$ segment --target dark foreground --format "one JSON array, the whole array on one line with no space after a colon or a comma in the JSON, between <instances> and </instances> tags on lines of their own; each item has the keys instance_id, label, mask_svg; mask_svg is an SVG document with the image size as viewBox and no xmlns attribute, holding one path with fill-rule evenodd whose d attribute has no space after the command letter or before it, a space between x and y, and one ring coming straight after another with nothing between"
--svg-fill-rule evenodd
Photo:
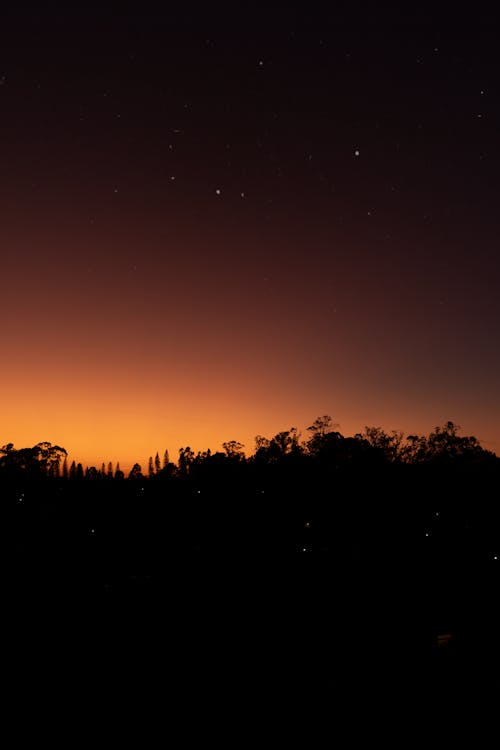
<instances>
[{"instance_id":1,"label":"dark foreground","mask_svg":"<svg viewBox=\"0 0 500 750\"><path fill-rule=\"evenodd\" d=\"M481 554L481 539L465 542L462 536L442 533L440 543L428 544L429 538L406 518L390 524L390 513L366 524L338 509L328 514L320 504L258 504L255 497L244 498L236 511L233 503L205 504L190 495L189 502L158 506L157 499L113 498L104 513L100 504L62 504L57 497L30 497L27 491L22 503L12 504L4 528L4 547L9 555L4 591L15 679L29 675L33 690L43 690L49 676L64 687L90 681L94 695L124 690L140 698L199 704L211 699L227 707L296 699L350 706L420 700L424 706L500 693L500 619L497 612L499 573L492 555Z\"/></svg>"}]
</instances>

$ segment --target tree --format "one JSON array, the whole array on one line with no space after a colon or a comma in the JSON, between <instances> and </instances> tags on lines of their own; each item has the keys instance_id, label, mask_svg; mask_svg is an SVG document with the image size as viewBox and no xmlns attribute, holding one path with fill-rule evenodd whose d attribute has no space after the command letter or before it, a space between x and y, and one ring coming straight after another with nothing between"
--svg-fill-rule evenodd
<instances>
[{"instance_id":1,"label":"tree","mask_svg":"<svg viewBox=\"0 0 500 750\"><path fill-rule=\"evenodd\" d=\"M62 470L62 478L64 479L68 479L68 471L67 456L64 457L64 458Z\"/></svg>"},{"instance_id":2,"label":"tree","mask_svg":"<svg viewBox=\"0 0 500 750\"><path fill-rule=\"evenodd\" d=\"M154 477L155 472L154 471L153 458L154 457L150 456L148 462L148 475L150 479Z\"/></svg>"},{"instance_id":3,"label":"tree","mask_svg":"<svg viewBox=\"0 0 500 750\"><path fill-rule=\"evenodd\" d=\"M85 478L91 480L96 480L101 478L102 476L101 472L94 466L91 466L86 468L85 473Z\"/></svg>"},{"instance_id":4,"label":"tree","mask_svg":"<svg viewBox=\"0 0 500 750\"><path fill-rule=\"evenodd\" d=\"M110 479L114 478L113 477L113 466L112 462L109 462L108 464L107 477Z\"/></svg>"},{"instance_id":5,"label":"tree","mask_svg":"<svg viewBox=\"0 0 500 750\"><path fill-rule=\"evenodd\" d=\"M155 473L158 475L160 473L161 467L159 454L157 451L154 459Z\"/></svg>"},{"instance_id":6,"label":"tree","mask_svg":"<svg viewBox=\"0 0 500 750\"><path fill-rule=\"evenodd\" d=\"M310 436L305 445L309 453L316 456L330 452L330 454L333 447L338 447L342 437L339 432L335 432L333 428L338 427L338 424L333 424L331 416L324 415L317 418L312 425L307 428Z\"/></svg>"},{"instance_id":7,"label":"tree","mask_svg":"<svg viewBox=\"0 0 500 750\"><path fill-rule=\"evenodd\" d=\"M66 450L57 445L53 446L50 442L45 441L37 444L31 449L32 455L34 459L38 464L39 469L37 473L46 476L57 477L59 474L60 463L63 457L68 455Z\"/></svg>"},{"instance_id":8,"label":"tree","mask_svg":"<svg viewBox=\"0 0 500 750\"><path fill-rule=\"evenodd\" d=\"M124 479L124 472L120 469L120 465L119 462L117 462L114 477L117 481L118 480Z\"/></svg>"},{"instance_id":9,"label":"tree","mask_svg":"<svg viewBox=\"0 0 500 750\"><path fill-rule=\"evenodd\" d=\"M69 477L71 480L75 480L77 478L76 465L75 461L73 460L70 467L69 473Z\"/></svg>"},{"instance_id":10,"label":"tree","mask_svg":"<svg viewBox=\"0 0 500 750\"><path fill-rule=\"evenodd\" d=\"M132 468L129 474L129 479L132 480L143 479L142 470L140 464L136 463L135 463Z\"/></svg>"},{"instance_id":11,"label":"tree","mask_svg":"<svg viewBox=\"0 0 500 750\"><path fill-rule=\"evenodd\" d=\"M169 453L167 449L164 451L163 462L163 467L165 470L168 466L170 462L169 459Z\"/></svg>"},{"instance_id":12,"label":"tree","mask_svg":"<svg viewBox=\"0 0 500 750\"><path fill-rule=\"evenodd\" d=\"M227 458L234 460L242 460L244 457L243 449L244 445L238 441L232 440L221 444L224 450Z\"/></svg>"},{"instance_id":13,"label":"tree","mask_svg":"<svg viewBox=\"0 0 500 750\"><path fill-rule=\"evenodd\" d=\"M179 472L181 476L186 476L188 475L195 456L194 451L188 446L186 447L181 447L179 450L179 459L178 464L179 468Z\"/></svg>"},{"instance_id":14,"label":"tree","mask_svg":"<svg viewBox=\"0 0 500 750\"><path fill-rule=\"evenodd\" d=\"M338 424L332 424L332 417L328 415L322 415L324 416L317 417L313 424L306 429L314 436L324 437L327 433L331 432L333 427L338 427Z\"/></svg>"},{"instance_id":15,"label":"tree","mask_svg":"<svg viewBox=\"0 0 500 750\"><path fill-rule=\"evenodd\" d=\"M403 453L403 433L398 431L392 431L390 434L385 432L381 427L370 427L366 426L364 433L355 436L367 441L369 445L376 449L387 458L391 462L401 460Z\"/></svg>"},{"instance_id":16,"label":"tree","mask_svg":"<svg viewBox=\"0 0 500 750\"><path fill-rule=\"evenodd\" d=\"M255 437L256 449L254 458L258 461L271 462L275 462L281 460L284 456L292 454L298 455L303 452L299 442L299 434L294 426L289 430L278 433L270 440L259 435Z\"/></svg>"}]
</instances>

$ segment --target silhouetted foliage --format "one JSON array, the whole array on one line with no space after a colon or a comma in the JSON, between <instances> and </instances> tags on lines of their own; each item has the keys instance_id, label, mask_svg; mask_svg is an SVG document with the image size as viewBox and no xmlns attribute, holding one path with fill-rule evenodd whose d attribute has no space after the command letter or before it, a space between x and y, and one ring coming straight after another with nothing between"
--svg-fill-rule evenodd
<instances>
[{"instance_id":1,"label":"silhouetted foliage","mask_svg":"<svg viewBox=\"0 0 500 750\"><path fill-rule=\"evenodd\" d=\"M60 467L61 461L67 454L65 449L47 442L41 442L31 448L15 449L12 443L3 446L0 450L0 471L11 477L24 475L32 479L51 478L58 478L60 474Z\"/></svg>"},{"instance_id":2,"label":"silhouetted foliage","mask_svg":"<svg viewBox=\"0 0 500 750\"><path fill-rule=\"evenodd\" d=\"M108 609L119 591L143 581L166 580L166 591L156 599L158 608L171 607L173 588L183 589L182 601L196 600L201 578L207 587L201 599L211 610L218 581L232 580L226 594L232 614L236 597L260 565L265 571L254 591L254 608L265 620L272 605L279 611L286 578L291 596L287 619L301 616L310 624L310 636L304 646L307 653L316 646L318 625L324 628L326 639L317 649L317 661L323 665L330 645L332 620L353 628L349 659L371 638L385 670L388 645L410 632L431 637L443 617L465 612L464 587L473 588L470 622L477 619L479 636L483 638L483 617L477 617L477 582L483 580L488 603L498 586L491 578L500 557L500 510L495 492L500 483L500 459L482 448L475 436L460 436L458 427L451 421L423 436L388 433L379 427L366 427L363 433L346 438L325 414L311 425L303 442L294 427L268 438L257 436L254 454L247 456L237 439L224 442L220 450L193 451L189 446L180 449L178 464L168 461L168 451L158 472L159 454L148 461L148 477L143 476L140 464L135 462L126 479L118 464L108 463L107 472L72 461L68 472L66 450L46 443L17 451L11 443L0 448L0 469L4 538L18 570L20 563L47 586L52 581L59 599L64 592L60 578L69 570L70 587L78 577L88 592L96 585ZM400 578L391 591L392 612L382 627L383 587ZM339 587L349 592L347 607L339 605ZM411 602L404 617L400 608L406 592ZM193 573L187 587L183 578L186 568ZM148 575L130 575L121 571L148 571ZM62 478L54 469L62 458ZM58 572L46 576L44 565ZM455 610L448 603L455 590ZM322 616L313 615L314 608L322 608ZM462 635L468 623L462 614ZM245 616L253 610L245 603Z\"/></svg>"},{"instance_id":3,"label":"silhouetted foliage","mask_svg":"<svg viewBox=\"0 0 500 750\"><path fill-rule=\"evenodd\" d=\"M244 457L243 449L244 445L238 441L234 440L223 442L222 446L224 450L227 457L232 460L242 460Z\"/></svg>"},{"instance_id":4,"label":"silhouetted foliage","mask_svg":"<svg viewBox=\"0 0 500 750\"><path fill-rule=\"evenodd\" d=\"M243 453L244 445L235 439L222 443L223 451L212 453L210 449L196 453L188 446L179 448L178 464L171 463L166 449L161 466L159 452L148 460L148 478L162 480L216 478L231 477L242 476L242 467L275 467L283 480L287 471L296 477L299 470L305 476L324 478L332 472L381 469L390 466L427 466L449 470L497 466L499 459L495 454L484 449L475 436L460 436L458 425L450 421L436 428L426 436L410 434L405 438L401 431L387 432L380 427L366 426L364 432L347 438L337 431L330 415L323 415L315 420L307 429L309 436L303 443L295 427L279 432L271 438L256 436L254 454L248 457ZM0 478L25 477L31 479L67 479L72 480L123 479L123 475L118 462L113 473L113 463L102 463L100 471L92 466L85 469L73 460L69 468L65 449L47 442L41 442L31 448L15 449L11 442L0 448ZM144 479L140 465L136 462L129 473L129 479ZM235 474L235 465L240 465L239 474Z\"/></svg>"},{"instance_id":5,"label":"silhouetted foliage","mask_svg":"<svg viewBox=\"0 0 500 750\"><path fill-rule=\"evenodd\" d=\"M143 479L142 470L140 464L136 463L135 463L132 468L130 472L128 477L130 480L134 480Z\"/></svg>"},{"instance_id":6,"label":"silhouetted foliage","mask_svg":"<svg viewBox=\"0 0 500 750\"><path fill-rule=\"evenodd\" d=\"M195 457L194 450L193 452L189 446L185 447L180 447L179 452L178 467L180 476L185 477L189 476L190 469Z\"/></svg>"}]
</instances>

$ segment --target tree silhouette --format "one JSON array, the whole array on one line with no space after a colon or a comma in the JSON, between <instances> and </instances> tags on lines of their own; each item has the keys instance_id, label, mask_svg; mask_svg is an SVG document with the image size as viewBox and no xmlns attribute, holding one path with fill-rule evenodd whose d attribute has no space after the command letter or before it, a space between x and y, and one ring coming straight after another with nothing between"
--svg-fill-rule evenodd
<instances>
[{"instance_id":1,"label":"tree silhouette","mask_svg":"<svg viewBox=\"0 0 500 750\"><path fill-rule=\"evenodd\" d=\"M135 463L132 468L129 474L128 478L132 480L143 479L142 471L141 467L139 463Z\"/></svg>"},{"instance_id":2,"label":"tree silhouette","mask_svg":"<svg viewBox=\"0 0 500 750\"><path fill-rule=\"evenodd\" d=\"M85 473L85 478L91 480L97 480L101 478L102 478L102 472L100 472L95 466L91 466L86 468Z\"/></svg>"},{"instance_id":3,"label":"tree silhouette","mask_svg":"<svg viewBox=\"0 0 500 750\"><path fill-rule=\"evenodd\" d=\"M394 462L402 459L403 452L403 432L393 431L389 434L380 427L369 427L367 426L364 433L356 435L362 440L366 440L370 446L377 450L388 460Z\"/></svg>"},{"instance_id":4,"label":"tree silhouette","mask_svg":"<svg viewBox=\"0 0 500 750\"><path fill-rule=\"evenodd\" d=\"M310 436L305 445L308 452L312 455L318 457L322 455L332 454L333 450L338 450L340 442L344 437L333 429L339 425L333 424L331 416L325 415L317 418L312 425L307 428Z\"/></svg>"},{"instance_id":5,"label":"tree silhouette","mask_svg":"<svg viewBox=\"0 0 500 750\"><path fill-rule=\"evenodd\" d=\"M5 445L0 451L0 468L13 476L22 474L32 479L53 478L59 477L60 473L60 465L62 457L67 455L66 450L58 446L54 446L49 442L44 441L30 448L15 449L12 443Z\"/></svg>"},{"instance_id":6,"label":"tree silhouette","mask_svg":"<svg viewBox=\"0 0 500 750\"><path fill-rule=\"evenodd\" d=\"M158 476L159 475L161 468L159 453L157 451L154 460L155 472Z\"/></svg>"},{"instance_id":7,"label":"tree silhouette","mask_svg":"<svg viewBox=\"0 0 500 750\"><path fill-rule=\"evenodd\" d=\"M271 463L279 461L289 454L293 454L298 455L303 451L299 441L299 434L294 426L290 430L277 433L271 440L266 439L259 435L255 439L256 447L255 460L266 463Z\"/></svg>"},{"instance_id":8,"label":"tree silhouette","mask_svg":"<svg viewBox=\"0 0 500 750\"><path fill-rule=\"evenodd\" d=\"M185 477L189 474L190 468L193 462L195 455L189 446L185 447L181 447L179 450L179 458L178 462L179 470L180 475Z\"/></svg>"},{"instance_id":9,"label":"tree silhouette","mask_svg":"<svg viewBox=\"0 0 500 750\"><path fill-rule=\"evenodd\" d=\"M243 450L244 445L238 441L234 440L226 441L222 445L223 448L227 457L232 460L241 460L244 456Z\"/></svg>"}]
</instances>

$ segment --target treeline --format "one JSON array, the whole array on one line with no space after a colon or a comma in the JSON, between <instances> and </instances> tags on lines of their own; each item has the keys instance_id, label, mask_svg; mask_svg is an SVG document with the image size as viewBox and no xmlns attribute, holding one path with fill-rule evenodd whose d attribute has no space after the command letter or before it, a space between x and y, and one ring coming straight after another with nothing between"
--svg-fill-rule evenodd
<instances>
[{"instance_id":1,"label":"treeline","mask_svg":"<svg viewBox=\"0 0 500 750\"><path fill-rule=\"evenodd\" d=\"M195 453L189 446L180 448L177 463L171 462L167 449L160 460L159 452L149 458L147 470L143 471L140 463L135 463L127 477L118 464L104 463L98 468L68 461L67 450L57 445L42 441L31 448L16 449L11 442L0 449L0 477L8 480L19 478L33 480L44 479L120 481L125 480L177 480L190 479L200 481L221 477L244 480L250 471L293 474L319 470L321 474L333 472L370 471L399 466L428 466L438 469L452 468L473 470L498 467L500 460L494 453L483 448L476 437L459 435L459 426L450 421L424 436L393 431L388 433L379 427L366 427L364 432L348 438L337 431L329 415L319 416L307 430L307 438L303 440L295 427L280 432L269 439L259 435L255 439L255 451L248 457L244 451L244 445L234 439L222 444L223 451L213 452L209 450Z\"/></svg>"}]
</instances>

